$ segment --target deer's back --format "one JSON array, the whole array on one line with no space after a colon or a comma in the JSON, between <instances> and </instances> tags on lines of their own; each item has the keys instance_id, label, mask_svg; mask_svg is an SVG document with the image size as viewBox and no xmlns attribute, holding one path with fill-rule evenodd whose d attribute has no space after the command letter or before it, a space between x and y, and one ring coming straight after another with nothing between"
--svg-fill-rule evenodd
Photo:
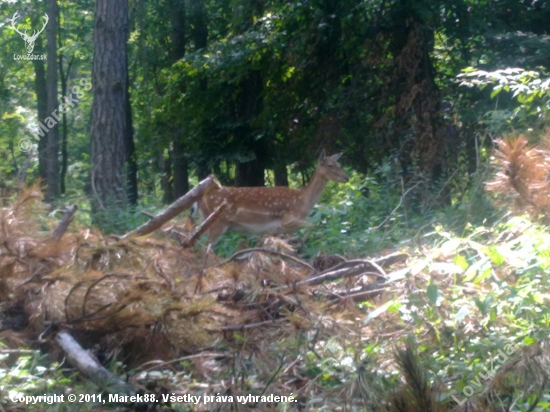
<instances>
[{"instance_id":1,"label":"deer's back","mask_svg":"<svg viewBox=\"0 0 550 412\"><path fill-rule=\"evenodd\" d=\"M199 207L204 217L211 213L226 200L228 204L226 211L226 216L230 219L234 216L241 214L249 213L254 215L270 217L280 217L287 213L291 212L299 206L301 192L299 190L279 187L270 188L262 187L224 187L220 189L213 190L203 197L199 203Z\"/></svg>"}]
</instances>

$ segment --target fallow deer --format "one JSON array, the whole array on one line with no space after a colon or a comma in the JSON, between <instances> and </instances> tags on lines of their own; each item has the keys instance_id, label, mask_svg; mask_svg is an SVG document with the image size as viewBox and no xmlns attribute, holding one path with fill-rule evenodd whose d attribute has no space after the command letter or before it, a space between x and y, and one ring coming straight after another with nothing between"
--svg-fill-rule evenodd
<instances>
[{"instance_id":1,"label":"fallow deer","mask_svg":"<svg viewBox=\"0 0 550 412\"><path fill-rule=\"evenodd\" d=\"M309 223L305 219L319 199L328 181L343 183L349 180L338 161L342 154L327 156L324 149L319 157L317 167L309 183L304 187L297 189L293 189L282 187L224 187L210 191L199 201L198 207L202 221L226 200L227 204L225 211L210 227L208 231L208 241L213 244L228 230L241 233L270 234L292 233Z\"/></svg>"}]
</instances>

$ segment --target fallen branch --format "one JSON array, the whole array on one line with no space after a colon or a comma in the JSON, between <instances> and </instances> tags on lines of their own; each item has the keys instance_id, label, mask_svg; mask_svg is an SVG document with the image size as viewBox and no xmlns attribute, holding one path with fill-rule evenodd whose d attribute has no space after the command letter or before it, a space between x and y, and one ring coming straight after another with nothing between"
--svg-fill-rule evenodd
<instances>
[{"instance_id":1,"label":"fallen branch","mask_svg":"<svg viewBox=\"0 0 550 412\"><path fill-rule=\"evenodd\" d=\"M147 222L137 228L118 238L120 240L128 240L137 237L146 235L158 229L164 224L182 212L190 207L205 194L209 191L220 186L214 176L209 176L192 189L187 193L178 199L164 210L156 215Z\"/></svg>"},{"instance_id":2,"label":"fallen branch","mask_svg":"<svg viewBox=\"0 0 550 412\"><path fill-rule=\"evenodd\" d=\"M270 254L282 257L293 261L301 265L306 267L316 273L316 269L309 264L293 256L280 252L268 249L262 248L250 248L239 251L234 254L229 258L208 268L209 269L216 267L222 266L234 260L238 257L252 252L261 252Z\"/></svg>"},{"instance_id":3,"label":"fallen branch","mask_svg":"<svg viewBox=\"0 0 550 412\"><path fill-rule=\"evenodd\" d=\"M368 259L360 259L346 260L335 265L320 273L322 274L336 270L344 267L356 265L365 263L371 265L376 265L377 270L382 274L384 274L384 272L380 266L391 265L400 261L405 260L410 256L402 252L397 252L380 258Z\"/></svg>"},{"instance_id":4,"label":"fallen branch","mask_svg":"<svg viewBox=\"0 0 550 412\"><path fill-rule=\"evenodd\" d=\"M409 257L409 255L405 253L400 252L396 252L379 258L375 258L371 260L373 262L381 266L390 265L394 264L398 262L407 260Z\"/></svg>"},{"instance_id":5,"label":"fallen branch","mask_svg":"<svg viewBox=\"0 0 550 412\"><path fill-rule=\"evenodd\" d=\"M103 367L98 360L87 351L83 349L77 341L67 332L61 331L56 336L55 340L67 355L68 361L82 373L86 377L92 381L101 388L108 389L111 393L126 394L135 394L137 391L132 385L124 381Z\"/></svg>"},{"instance_id":6,"label":"fallen branch","mask_svg":"<svg viewBox=\"0 0 550 412\"><path fill-rule=\"evenodd\" d=\"M65 233L68 227L73 220L75 214L79 207L75 204L65 208L64 212L60 221L57 227L52 233L51 238L54 239L60 240Z\"/></svg>"},{"instance_id":7,"label":"fallen branch","mask_svg":"<svg viewBox=\"0 0 550 412\"><path fill-rule=\"evenodd\" d=\"M207 231L210 227L220 216L225 210L227 208L228 204L226 200L224 202L202 222L199 226L183 244L183 247L191 247L203 233Z\"/></svg>"},{"instance_id":8,"label":"fallen branch","mask_svg":"<svg viewBox=\"0 0 550 412\"><path fill-rule=\"evenodd\" d=\"M349 291L343 292L335 292L339 298L344 298L351 299L355 302L361 302L370 298L377 295L386 290L387 285L375 283L372 283L356 290ZM336 298L333 295L332 298Z\"/></svg>"},{"instance_id":9,"label":"fallen branch","mask_svg":"<svg viewBox=\"0 0 550 412\"><path fill-rule=\"evenodd\" d=\"M302 280L296 283L296 286L308 284L311 285L317 285L325 282L326 281L331 281L339 279L343 277L353 276L365 274L372 275L384 279L388 278L387 277L384 272L380 273L380 267L372 262L368 261L362 261L359 265L349 268L344 267L336 270L331 270L322 274ZM367 272L364 270L372 268L378 271L378 273L374 272Z\"/></svg>"}]
</instances>

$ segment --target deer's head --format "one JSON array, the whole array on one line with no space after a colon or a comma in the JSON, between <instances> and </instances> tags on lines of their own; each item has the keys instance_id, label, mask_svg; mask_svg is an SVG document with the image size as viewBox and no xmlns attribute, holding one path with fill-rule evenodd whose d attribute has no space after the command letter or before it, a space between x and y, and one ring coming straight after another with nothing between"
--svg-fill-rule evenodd
<instances>
[{"instance_id":1,"label":"deer's head","mask_svg":"<svg viewBox=\"0 0 550 412\"><path fill-rule=\"evenodd\" d=\"M342 169L339 163L338 164L338 160L342 155L342 153L336 154L331 156L327 156L324 148L319 157L318 162L318 170L321 175L328 180L340 183L346 183L349 179L345 172Z\"/></svg>"},{"instance_id":2,"label":"deer's head","mask_svg":"<svg viewBox=\"0 0 550 412\"><path fill-rule=\"evenodd\" d=\"M27 53L30 54L33 52L36 40L38 36L45 28L49 20L48 14L45 14L45 20L43 26L40 30L34 30L33 35L29 36L26 30L23 32L18 29L15 24L16 20L21 16L16 11L11 20L11 24L13 29L18 33L19 33L27 45Z\"/></svg>"}]
</instances>

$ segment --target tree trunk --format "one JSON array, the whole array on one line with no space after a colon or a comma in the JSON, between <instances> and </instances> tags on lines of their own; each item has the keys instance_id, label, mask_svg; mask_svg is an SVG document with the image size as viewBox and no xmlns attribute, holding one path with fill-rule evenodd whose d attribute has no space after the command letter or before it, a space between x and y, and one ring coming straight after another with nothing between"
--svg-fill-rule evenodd
<instances>
[{"instance_id":1,"label":"tree trunk","mask_svg":"<svg viewBox=\"0 0 550 412\"><path fill-rule=\"evenodd\" d=\"M129 88L129 80L127 75L126 94L126 115L127 127L125 135L125 146L127 158L126 159L127 199L130 205L136 205L138 199L137 176L138 169L137 162L137 154L135 150L134 134L132 116Z\"/></svg>"},{"instance_id":2,"label":"tree trunk","mask_svg":"<svg viewBox=\"0 0 550 412\"><path fill-rule=\"evenodd\" d=\"M92 211L99 225L102 226L106 223L97 217L100 210L121 209L126 205L126 183L125 164L128 158L126 151L126 137L128 133L127 58L128 0L97 0L95 10L94 53L92 72L94 95L92 107L91 142L91 157L93 166L91 175L92 195Z\"/></svg>"},{"instance_id":3,"label":"tree trunk","mask_svg":"<svg viewBox=\"0 0 550 412\"><path fill-rule=\"evenodd\" d=\"M68 130L66 110L62 110L62 132L61 157L62 161L60 179L60 193L65 195L66 189L65 181L68 168ZM68 64L66 74L63 68L63 55L59 54L59 68L61 84L61 94L63 97L67 96L67 85L70 74L71 67L74 59L74 54ZM61 40L59 41L60 49L62 46Z\"/></svg>"},{"instance_id":4,"label":"tree trunk","mask_svg":"<svg viewBox=\"0 0 550 412\"><path fill-rule=\"evenodd\" d=\"M47 186L45 200L50 203L59 197L59 134L58 121L60 120L58 114L58 94L57 49L57 39L58 17L59 12L57 0L46 0L46 12L49 18L49 23L46 28L47 34L47 58L48 62L47 69L47 112L49 116L45 119L46 125L50 131L47 133L46 164L46 182Z\"/></svg>"},{"instance_id":5,"label":"tree trunk","mask_svg":"<svg viewBox=\"0 0 550 412\"><path fill-rule=\"evenodd\" d=\"M235 185L238 186L250 187L255 186L264 186L265 181L264 179L265 165L257 159L248 162L240 163L236 163L235 178Z\"/></svg>"},{"instance_id":6,"label":"tree trunk","mask_svg":"<svg viewBox=\"0 0 550 412\"><path fill-rule=\"evenodd\" d=\"M188 163L185 154L185 132L184 128L178 128L174 133L172 141L173 184L172 195L175 198L179 198L189 191L188 172ZM183 0L173 0L172 28L172 57L175 62L183 58L186 52L186 48L187 44L185 35L186 21L185 5ZM185 93L185 85L182 81L182 93Z\"/></svg>"},{"instance_id":7,"label":"tree trunk","mask_svg":"<svg viewBox=\"0 0 550 412\"><path fill-rule=\"evenodd\" d=\"M274 182L275 186L283 186L287 187L289 186L288 177L288 172L285 164L281 162L277 162L274 168Z\"/></svg>"},{"instance_id":8,"label":"tree trunk","mask_svg":"<svg viewBox=\"0 0 550 412\"><path fill-rule=\"evenodd\" d=\"M236 186L264 186L264 178L265 168L268 152L266 145L266 137L257 139L257 131L250 126L252 120L262 112L262 100L263 80L261 71L250 67L245 78L238 84L235 112L236 122L241 124L235 132L236 137L241 143L241 150L244 155L254 154L254 160L236 165L235 182ZM263 3L249 0L242 2L242 7L236 8L233 25L236 34L244 34L254 23L256 17L263 15Z\"/></svg>"},{"instance_id":9,"label":"tree trunk","mask_svg":"<svg viewBox=\"0 0 550 412\"><path fill-rule=\"evenodd\" d=\"M171 171L172 167L172 162L170 156L166 158L163 153L160 153L158 160L158 165L161 172L161 187L163 191L163 197L162 202L165 204L169 204L174 201L173 188L171 180L172 175Z\"/></svg>"},{"instance_id":10,"label":"tree trunk","mask_svg":"<svg viewBox=\"0 0 550 412\"><path fill-rule=\"evenodd\" d=\"M263 86L261 72L257 70L250 70L247 78L241 81L236 114L241 125L235 133L238 139L243 142L243 149L247 154L251 152L254 154L254 160L247 162L236 164L235 183L238 186L264 186L265 182L264 177L266 161L268 152L265 139L256 139L256 131L250 127L250 121L260 114L261 111L262 99L261 95Z\"/></svg>"},{"instance_id":11,"label":"tree trunk","mask_svg":"<svg viewBox=\"0 0 550 412\"><path fill-rule=\"evenodd\" d=\"M33 62L35 73L35 89L37 100L37 108L38 122L43 122L48 115L47 109L48 109L46 72L44 60L33 60ZM45 182L47 178L47 171L46 152L48 135L46 134L39 138L38 145L38 158L39 164L38 169L39 177ZM44 54L42 39L39 35L35 43L35 52L38 56Z\"/></svg>"},{"instance_id":12,"label":"tree trunk","mask_svg":"<svg viewBox=\"0 0 550 412\"><path fill-rule=\"evenodd\" d=\"M173 194L176 199L182 196L189 191L188 170L188 163L185 154L184 146L182 142L183 136L179 136L174 139L173 144L173 164L174 168L173 173Z\"/></svg>"}]
</instances>

